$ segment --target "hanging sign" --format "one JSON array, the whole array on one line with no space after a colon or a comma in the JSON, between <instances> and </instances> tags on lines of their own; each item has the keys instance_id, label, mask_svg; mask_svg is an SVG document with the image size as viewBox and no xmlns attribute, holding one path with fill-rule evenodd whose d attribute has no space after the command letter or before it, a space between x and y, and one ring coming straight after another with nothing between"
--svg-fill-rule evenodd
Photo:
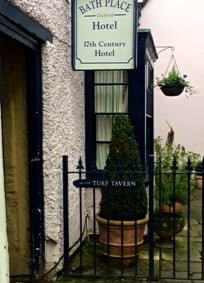
<instances>
[{"instance_id":1,"label":"hanging sign","mask_svg":"<svg viewBox=\"0 0 204 283\"><path fill-rule=\"evenodd\" d=\"M72 52L73 68L76 70L87 70L110 69L133 69L135 66L136 32L137 28L136 15L136 5L134 0L75 0L73 3L72 38Z\"/></svg>"},{"instance_id":2,"label":"hanging sign","mask_svg":"<svg viewBox=\"0 0 204 283\"><path fill-rule=\"evenodd\" d=\"M138 185L137 181L133 180L92 180L84 179L81 179L73 181L73 184L77 187L82 188L89 188L93 187L98 188L118 188L122 187L137 188L138 186Z\"/></svg>"}]
</instances>

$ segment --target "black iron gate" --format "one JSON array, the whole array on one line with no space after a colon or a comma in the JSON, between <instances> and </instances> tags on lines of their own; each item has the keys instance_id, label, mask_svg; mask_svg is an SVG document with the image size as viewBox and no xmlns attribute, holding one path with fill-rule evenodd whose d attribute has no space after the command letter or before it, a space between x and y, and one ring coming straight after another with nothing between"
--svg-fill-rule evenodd
<instances>
[{"instance_id":1,"label":"black iron gate","mask_svg":"<svg viewBox=\"0 0 204 283\"><path fill-rule=\"evenodd\" d=\"M175 159L169 172L155 171L153 156L149 156L149 168L148 172L141 172L145 176L146 184L146 190L148 197L148 216L149 220L145 232L143 244L137 245L137 236L138 232L135 220L135 254L129 261L125 259L123 247L121 247L120 259L112 257L109 248L104 253L104 244L99 235L98 225L96 221L96 216L99 212L100 200L100 189L114 189L114 184L111 179L106 179L104 172L100 172L94 169L91 171L85 171L80 158L76 171L69 171L68 164L68 157L63 155L63 169L64 231L64 269L67 276L84 278L88 277L101 278L127 278L131 279L142 278L153 280L157 279L204 280L204 211L203 207L204 201L204 196L203 192L204 184L204 172L203 165L200 172L202 189L195 188L195 173L192 168L190 160L188 161L185 172L177 172L177 165ZM168 212L161 212L163 198L161 190L163 180L171 183L172 192L172 196L176 199L177 190L176 189L179 184L180 176L185 176L186 184L186 190L183 196L186 200L181 212L177 213L177 204L167 205ZM110 227L107 230L107 242L112 241L110 234ZM120 183L135 189L134 182L127 183ZM124 232L120 232L122 246L125 239ZM121 229L125 226L124 221L121 221ZM108 228L110 225L110 219L107 220ZM120 170L115 174L122 174Z\"/></svg>"}]
</instances>

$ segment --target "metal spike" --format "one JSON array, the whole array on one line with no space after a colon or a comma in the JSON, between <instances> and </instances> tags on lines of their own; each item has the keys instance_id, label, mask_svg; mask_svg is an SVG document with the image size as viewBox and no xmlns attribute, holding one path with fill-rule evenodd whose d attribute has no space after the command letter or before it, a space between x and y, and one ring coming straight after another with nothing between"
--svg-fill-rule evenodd
<instances>
[{"instance_id":1,"label":"metal spike","mask_svg":"<svg viewBox=\"0 0 204 283\"><path fill-rule=\"evenodd\" d=\"M178 163L175 155L174 155L171 168L174 172L175 171L178 169L177 165Z\"/></svg>"},{"instance_id":2,"label":"metal spike","mask_svg":"<svg viewBox=\"0 0 204 283\"><path fill-rule=\"evenodd\" d=\"M78 163L77 169L79 170L83 170L84 168L83 163L81 158L80 156Z\"/></svg>"},{"instance_id":3,"label":"metal spike","mask_svg":"<svg viewBox=\"0 0 204 283\"><path fill-rule=\"evenodd\" d=\"M188 157L186 169L187 170L191 172L193 170L192 163L190 159L190 157Z\"/></svg>"}]
</instances>

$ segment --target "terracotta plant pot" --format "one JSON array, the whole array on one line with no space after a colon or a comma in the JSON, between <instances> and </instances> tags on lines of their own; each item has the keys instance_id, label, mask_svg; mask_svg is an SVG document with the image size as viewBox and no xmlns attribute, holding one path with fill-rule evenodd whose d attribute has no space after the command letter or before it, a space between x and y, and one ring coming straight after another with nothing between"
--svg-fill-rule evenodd
<instances>
[{"instance_id":1,"label":"terracotta plant pot","mask_svg":"<svg viewBox=\"0 0 204 283\"><path fill-rule=\"evenodd\" d=\"M167 96L176 96L180 95L183 91L184 90L184 86L180 85L182 86L161 86L160 88L163 93Z\"/></svg>"},{"instance_id":2,"label":"terracotta plant pot","mask_svg":"<svg viewBox=\"0 0 204 283\"><path fill-rule=\"evenodd\" d=\"M197 189L202 189L203 183L203 177L200 175L195 175L195 185Z\"/></svg>"},{"instance_id":3,"label":"terracotta plant pot","mask_svg":"<svg viewBox=\"0 0 204 283\"><path fill-rule=\"evenodd\" d=\"M164 204L161 203L160 206L160 212L163 213L174 214L172 213L179 214L182 210L182 204L178 202L175 202L175 205L171 205L172 206ZM175 206L175 209L174 207Z\"/></svg>"},{"instance_id":4,"label":"terracotta plant pot","mask_svg":"<svg viewBox=\"0 0 204 283\"><path fill-rule=\"evenodd\" d=\"M121 221L108 220L100 217L99 215L96 215L96 219L98 223L100 238L99 236L99 240L102 245L103 250L103 254L112 258L132 258L137 256L136 251L136 246L140 245L144 242L143 237L146 224L148 221L147 217L141 220L133 221L123 221L121 224Z\"/></svg>"}]
</instances>

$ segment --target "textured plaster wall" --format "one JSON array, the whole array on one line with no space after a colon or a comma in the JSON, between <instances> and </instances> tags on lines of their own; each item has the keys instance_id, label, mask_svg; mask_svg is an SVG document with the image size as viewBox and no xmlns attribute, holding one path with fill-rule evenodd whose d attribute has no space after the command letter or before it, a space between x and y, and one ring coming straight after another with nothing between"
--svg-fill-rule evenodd
<instances>
[{"instance_id":1,"label":"textured plaster wall","mask_svg":"<svg viewBox=\"0 0 204 283\"><path fill-rule=\"evenodd\" d=\"M58 261L63 252L62 213L62 162L61 155L69 155L69 169L75 169L80 155L84 161L84 97L83 72L78 72L72 71L71 64L71 4L64 0L12 0L11 2L22 10L29 16L48 29L53 34L53 43L48 42L42 46L42 50L43 112L43 144L44 192L45 214L45 230L46 244L45 242L47 270ZM69 196L71 205L70 212L71 221L70 226L70 246L79 236L78 191L71 187Z\"/></svg>"},{"instance_id":2,"label":"textured plaster wall","mask_svg":"<svg viewBox=\"0 0 204 283\"><path fill-rule=\"evenodd\" d=\"M142 15L140 21L140 27L145 28L150 28L155 42L156 46L175 46L174 55L181 74L187 74L189 80L197 93L193 96L187 98L184 92L180 97L165 97L158 88L155 88L155 136L161 136L165 141L169 128L166 121L175 129L175 143L184 145L187 149L204 154L204 121L203 117L204 95L204 79L203 81L204 65L203 63L204 59L204 38L202 34L202 28L204 25L204 19L203 14L204 4L204 0L149 0L142 11ZM170 49L160 52L162 48L156 48L159 53L159 58L155 65L155 77L161 76L166 70L170 59L171 53Z\"/></svg>"}]
</instances>

